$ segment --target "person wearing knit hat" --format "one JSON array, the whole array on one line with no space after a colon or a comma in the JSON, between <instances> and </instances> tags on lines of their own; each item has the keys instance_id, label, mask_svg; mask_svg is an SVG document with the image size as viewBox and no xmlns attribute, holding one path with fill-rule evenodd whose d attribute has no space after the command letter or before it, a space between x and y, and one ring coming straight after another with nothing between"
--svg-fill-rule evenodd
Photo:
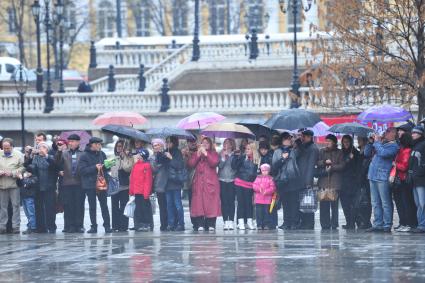
<instances>
[{"instance_id":1,"label":"person wearing knit hat","mask_svg":"<svg viewBox=\"0 0 425 283\"><path fill-rule=\"evenodd\" d=\"M152 146L155 146L155 144L158 144L162 146L162 148L165 148L166 146L166 144L164 140L160 138L155 138L154 140L153 138L151 142Z\"/></svg>"},{"instance_id":2,"label":"person wearing knit hat","mask_svg":"<svg viewBox=\"0 0 425 283\"><path fill-rule=\"evenodd\" d=\"M272 176L270 176L270 164L264 164L260 166L261 171L261 175L257 176L253 184L254 197L255 197L256 212L257 228L262 230L266 229L269 230L273 230L277 228L273 220L273 216L270 212L269 208L272 202L273 195L276 191L276 186Z\"/></svg>"},{"instance_id":3,"label":"person wearing knit hat","mask_svg":"<svg viewBox=\"0 0 425 283\"><path fill-rule=\"evenodd\" d=\"M319 153L319 158L317 164L318 170L324 173L319 178L318 185L321 190L329 187L333 189L334 195L336 196L336 200L332 201L324 200L320 201L320 222L323 230L327 230L331 229L335 230L339 227L338 220L338 201L337 194L341 187L341 181L342 175L341 173L345 165L343 157L343 153L337 146L337 136L330 134L326 136L327 147L321 149Z\"/></svg>"},{"instance_id":4,"label":"person wearing knit hat","mask_svg":"<svg viewBox=\"0 0 425 283\"><path fill-rule=\"evenodd\" d=\"M411 130L412 134L414 133L424 136L424 134L425 130L424 130L423 126L417 125L419 126L415 126L412 130L412 132Z\"/></svg>"},{"instance_id":5,"label":"person wearing knit hat","mask_svg":"<svg viewBox=\"0 0 425 283\"><path fill-rule=\"evenodd\" d=\"M417 223L417 227L410 230L410 232L417 233L425 233L425 178L423 175L423 170L421 158L425 155L425 144L424 129L421 125L413 128L412 133L413 144L412 151L409 164L410 164L409 169L412 173L413 177L413 198L417 208L416 215Z\"/></svg>"}]
</instances>

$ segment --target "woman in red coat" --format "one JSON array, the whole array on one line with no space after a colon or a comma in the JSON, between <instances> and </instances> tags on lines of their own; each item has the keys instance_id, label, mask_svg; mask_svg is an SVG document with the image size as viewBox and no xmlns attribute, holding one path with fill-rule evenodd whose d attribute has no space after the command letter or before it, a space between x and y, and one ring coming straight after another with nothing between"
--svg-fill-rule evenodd
<instances>
[{"instance_id":1,"label":"woman in red coat","mask_svg":"<svg viewBox=\"0 0 425 283\"><path fill-rule=\"evenodd\" d=\"M135 163L130 176L129 194L132 196L135 196L135 203L136 205L134 214L134 225L136 231L142 231L146 232L153 229L153 218L151 205L150 200L150 196L152 192L152 187L153 179L151 166L148 160L149 156L149 152L144 149L138 149L135 158Z\"/></svg>"},{"instance_id":2,"label":"woman in red coat","mask_svg":"<svg viewBox=\"0 0 425 283\"><path fill-rule=\"evenodd\" d=\"M198 151L193 153L188 161L188 166L195 169L192 187L192 199L190 211L191 215L194 219L194 231L200 231L206 230L215 231L216 218L221 215L220 189L218 176L217 173L217 167L219 163L219 157L213 146L212 140L210 138L204 137L201 144L198 149Z\"/></svg>"}]
</instances>

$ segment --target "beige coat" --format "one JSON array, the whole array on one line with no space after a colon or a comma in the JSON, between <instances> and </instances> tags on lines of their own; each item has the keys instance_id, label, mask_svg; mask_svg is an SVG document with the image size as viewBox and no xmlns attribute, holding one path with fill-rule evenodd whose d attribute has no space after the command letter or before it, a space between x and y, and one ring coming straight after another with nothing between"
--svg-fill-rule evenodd
<instances>
[{"instance_id":1,"label":"beige coat","mask_svg":"<svg viewBox=\"0 0 425 283\"><path fill-rule=\"evenodd\" d=\"M16 183L17 178L19 174L24 172L24 168L23 164L24 160L23 155L19 152L14 150L11 156L7 157L5 156L3 151L1 149L0 154L0 172L12 173L12 177L6 176L0 176L0 189L10 189L18 187Z\"/></svg>"}]
</instances>

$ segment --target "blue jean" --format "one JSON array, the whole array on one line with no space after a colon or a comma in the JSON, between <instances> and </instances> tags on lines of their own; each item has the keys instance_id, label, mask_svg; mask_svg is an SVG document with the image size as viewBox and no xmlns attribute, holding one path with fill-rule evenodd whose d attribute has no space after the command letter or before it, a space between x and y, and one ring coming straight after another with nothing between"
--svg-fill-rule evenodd
<instances>
[{"instance_id":1,"label":"blue jean","mask_svg":"<svg viewBox=\"0 0 425 283\"><path fill-rule=\"evenodd\" d=\"M168 226L174 228L177 226L184 226L184 212L181 197L181 191L180 189L178 190L170 190L166 191L167 209L168 222ZM176 217L177 219L177 223L176 222Z\"/></svg>"},{"instance_id":2,"label":"blue jean","mask_svg":"<svg viewBox=\"0 0 425 283\"><path fill-rule=\"evenodd\" d=\"M371 200L374 216L373 227L378 228L391 228L393 220L393 207L391 194L391 190L388 182L384 181L374 181L370 180L370 184Z\"/></svg>"},{"instance_id":3,"label":"blue jean","mask_svg":"<svg viewBox=\"0 0 425 283\"><path fill-rule=\"evenodd\" d=\"M417 216L418 224L417 228L420 229L425 230L425 187L421 186L423 187L416 187L413 189L414 199L415 203L417 207Z\"/></svg>"},{"instance_id":4,"label":"blue jean","mask_svg":"<svg viewBox=\"0 0 425 283\"><path fill-rule=\"evenodd\" d=\"M36 229L36 225L35 206L35 202L33 197L29 197L27 198L23 198L22 201L23 209L28 221L27 227L30 229L34 230Z\"/></svg>"}]
</instances>

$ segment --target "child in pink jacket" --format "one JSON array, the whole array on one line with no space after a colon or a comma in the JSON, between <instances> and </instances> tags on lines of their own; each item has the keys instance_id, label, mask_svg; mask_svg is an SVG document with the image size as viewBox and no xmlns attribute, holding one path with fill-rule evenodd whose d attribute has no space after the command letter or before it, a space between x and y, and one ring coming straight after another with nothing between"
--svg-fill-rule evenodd
<instances>
[{"instance_id":1,"label":"child in pink jacket","mask_svg":"<svg viewBox=\"0 0 425 283\"><path fill-rule=\"evenodd\" d=\"M257 225L258 229L274 230L276 228L273 226L272 215L269 211L270 203L271 205L273 195L276 190L276 187L272 177L269 175L270 171L270 164L264 164L260 166L261 171L261 175L257 176L257 177L253 184L253 188L255 196L256 210L256 217Z\"/></svg>"}]
</instances>

